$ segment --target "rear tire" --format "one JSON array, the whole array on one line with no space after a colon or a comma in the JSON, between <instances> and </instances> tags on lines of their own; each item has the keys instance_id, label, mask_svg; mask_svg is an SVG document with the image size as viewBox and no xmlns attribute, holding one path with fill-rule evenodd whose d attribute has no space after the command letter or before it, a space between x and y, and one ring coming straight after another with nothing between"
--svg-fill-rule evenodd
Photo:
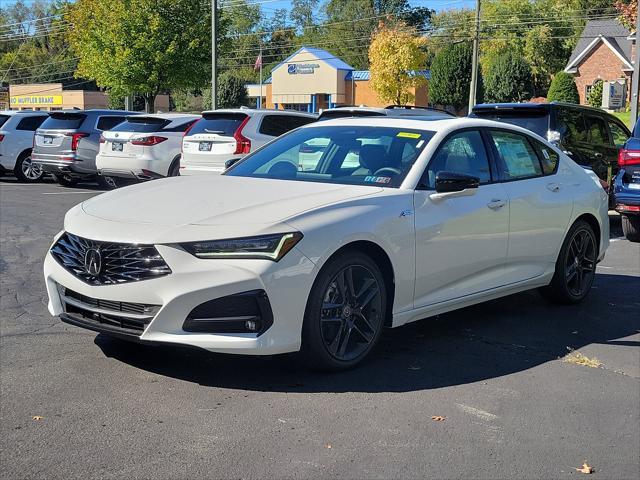
<instances>
[{"instance_id":1,"label":"rear tire","mask_svg":"<svg viewBox=\"0 0 640 480\"><path fill-rule=\"evenodd\" d=\"M113 190L123 185L118 184L118 179L115 177L98 175L97 178L97 182L100 187L107 190Z\"/></svg>"},{"instance_id":2,"label":"rear tire","mask_svg":"<svg viewBox=\"0 0 640 480\"><path fill-rule=\"evenodd\" d=\"M180 164L180 157L177 157L172 163L168 171L167 177L174 177L179 176Z\"/></svg>"},{"instance_id":3,"label":"rear tire","mask_svg":"<svg viewBox=\"0 0 640 480\"><path fill-rule=\"evenodd\" d=\"M634 242L640 242L640 216L634 216L622 215L622 228L624 235L629 241Z\"/></svg>"},{"instance_id":4,"label":"rear tire","mask_svg":"<svg viewBox=\"0 0 640 480\"><path fill-rule=\"evenodd\" d=\"M39 181L43 178L44 174L41 166L32 162L30 152L25 152L17 160L14 169L14 174L19 181L29 183L33 183Z\"/></svg>"},{"instance_id":5,"label":"rear tire","mask_svg":"<svg viewBox=\"0 0 640 480\"><path fill-rule=\"evenodd\" d=\"M364 360L378 343L383 328L387 306L387 292L384 278L378 265L368 256L358 251L349 251L330 259L317 276L308 299L302 329L302 345L301 352L308 366L314 369L333 371L345 370L354 367Z\"/></svg>"},{"instance_id":6,"label":"rear tire","mask_svg":"<svg viewBox=\"0 0 640 480\"><path fill-rule=\"evenodd\" d=\"M592 228L586 221L578 220L570 229L564 241L557 260L554 275L551 282L548 286L539 289L540 293L546 298L555 303L564 304L574 304L583 300L590 291L594 279L598 253L596 237Z\"/></svg>"},{"instance_id":7,"label":"rear tire","mask_svg":"<svg viewBox=\"0 0 640 480\"><path fill-rule=\"evenodd\" d=\"M77 184L79 180L67 174L53 174L53 176L57 183L62 186L67 187L75 187Z\"/></svg>"}]
</instances>

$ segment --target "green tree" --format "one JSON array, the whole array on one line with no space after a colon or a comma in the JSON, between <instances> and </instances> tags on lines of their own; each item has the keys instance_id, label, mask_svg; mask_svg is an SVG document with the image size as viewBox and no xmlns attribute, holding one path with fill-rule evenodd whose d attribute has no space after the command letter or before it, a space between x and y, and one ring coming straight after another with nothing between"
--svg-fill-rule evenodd
<instances>
[{"instance_id":1,"label":"green tree","mask_svg":"<svg viewBox=\"0 0 640 480\"><path fill-rule=\"evenodd\" d=\"M492 62L483 71L484 75L485 97L488 102L521 102L532 98L533 87L531 67L525 59L520 55L509 51L494 58Z\"/></svg>"},{"instance_id":2,"label":"green tree","mask_svg":"<svg viewBox=\"0 0 640 480\"><path fill-rule=\"evenodd\" d=\"M549 88L547 96L547 101L557 101L579 104L579 94L574 80L573 75L560 70L554 77Z\"/></svg>"},{"instance_id":3,"label":"green tree","mask_svg":"<svg viewBox=\"0 0 640 480\"><path fill-rule=\"evenodd\" d=\"M232 72L225 72L218 77L218 87L217 104L218 108L236 108L248 105L248 93L246 87L246 80ZM203 109L211 109L211 90L206 88L203 98Z\"/></svg>"},{"instance_id":4,"label":"green tree","mask_svg":"<svg viewBox=\"0 0 640 480\"><path fill-rule=\"evenodd\" d=\"M603 80L597 80L592 86L587 97L587 103L592 106L600 108L602 106L603 86Z\"/></svg>"},{"instance_id":5,"label":"green tree","mask_svg":"<svg viewBox=\"0 0 640 480\"><path fill-rule=\"evenodd\" d=\"M114 0L107 2L96 0L80 0L70 5L70 10L66 18L72 24L82 27L71 29L67 37L72 50L79 59L77 75L95 80L97 84L117 96L138 93L144 97L147 111L153 111L156 94L176 88L198 88L206 83L210 75L210 3L206 0Z\"/></svg>"},{"instance_id":6,"label":"green tree","mask_svg":"<svg viewBox=\"0 0 640 480\"><path fill-rule=\"evenodd\" d=\"M371 87L376 93L379 99L386 102L393 102L398 105L414 102L415 96L410 89L426 84L424 77L415 74L415 72L426 68L426 54L423 49L424 39L409 32L401 24L394 28L382 27L375 32L371 43L369 53L371 76Z\"/></svg>"},{"instance_id":7,"label":"green tree","mask_svg":"<svg viewBox=\"0 0 640 480\"><path fill-rule=\"evenodd\" d=\"M369 64L368 48L369 40L381 21L387 25L392 26L397 23L403 23L410 27L422 29L428 25L433 11L424 7L412 7L407 0L328 0L325 7L327 19L324 30L324 39L330 45L329 50L357 69L367 69Z\"/></svg>"},{"instance_id":8,"label":"green tree","mask_svg":"<svg viewBox=\"0 0 640 480\"><path fill-rule=\"evenodd\" d=\"M451 106L459 110L467 105L469 96L471 75L472 53L472 46L470 42L452 44L442 48L436 55L431 66L431 79L429 85L430 102L438 105Z\"/></svg>"}]
</instances>

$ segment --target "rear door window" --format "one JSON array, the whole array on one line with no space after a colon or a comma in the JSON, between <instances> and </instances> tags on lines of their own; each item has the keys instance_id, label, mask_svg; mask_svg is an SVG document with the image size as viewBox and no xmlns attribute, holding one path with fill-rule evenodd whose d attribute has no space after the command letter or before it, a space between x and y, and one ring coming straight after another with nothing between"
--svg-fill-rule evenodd
<instances>
[{"instance_id":1,"label":"rear door window","mask_svg":"<svg viewBox=\"0 0 640 480\"><path fill-rule=\"evenodd\" d=\"M287 115L265 115L262 121L259 129L259 133L270 136L277 137L285 133L289 130L288 126Z\"/></svg>"},{"instance_id":2,"label":"rear door window","mask_svg":"<svg viewBox=\"0 0 640 480\"><path fill-rule=\"evenodd\" d=\"M584 116L580 111L573 109L562 108L557 111L557 121L558 125L557 129L566 143L587 142L587 131Z\"/></svg>"},{"instance_id":3,"label":"rear door window","mask_svg":"<svg viewBox=\"0 0 640 480\"><path fill-rule=\"evenodd\" d=\"M59 130L76 130L81 126L87 115L81 113L53 112L42 124L40 128L42 129Z\"/></svg>"},{"instance_id":4,"label":"rear door window","mask_svg":"<svg viewBox=\"0 0 640 480\"><path fill-rule=\"evenodd\" d=\"M536 177L542 175L542 169L537 154L528 140L525 136L515 133L503 131L491 130L490 134L498 154L504 176L504 180L515 180Z\"/></svg>"},{"instance_id":5,"label":"rear door window","mask_svg":"<svg viewBox=\"0 0 640 480\"><path fill-rule=\"evenodd\" d=\"M606 125L603 119L597 116L587 115L585 119L588 136L587 135L587 140L590 144L604 146L609 146L610 144Z\"/></svg>"},{"instance_id":6,"label":"rear door window","mask_svg":"<svg viewBox=\"0 0 640 480\"><path fill-rule=\"evenodd\" d=\"M533 143L535 147L538 154L544 175L550 175L556 173L559 161L559 155L550 147L542 143L530 138L529 140Z\"/></svg>"},{"instance_id":7,"label":"rear door window","mask_svg":"<svg viewBox=\"0 0 640 480\"><path fill-rule=\"evenodd\" d=\"M35 131L44 121L48 117L41 115L37 116L31 116L22 118L16 127L16 130L27 131Z\"/></svg>"},{"instance_id":8,"label":"rear door window","mask_svg":"<svg viewBox=\"0 0 640 480\"><path fill-rule=\"evenodd\" d=\"M217 134L223 136L233 136L244 120L248 117L246 114L238 113L213 113L211 114L205 114L201 120L194 124L192 129L190 130L189 135L202 134L208 134L206 133Z\"/></svg>"},{"instance_id":9,"label":"rear door window","mask_svg":"<svg viewBox=\"0 0 640 480\"><path fill-rule=\"evenodd\" d=\"M96 127L97 130L112 130L116 126L120 124L127 118L123 116L101 116L98 120Z\"/></svg>"},{"instance_id":10,"label":"rear door window","mask_svg":"<svg viewBox=\"0 0 640 480\"><path fill-rule=\"evenodd\" d=\"M616 122L610 120L608 122L609 128L613 142L617 148L622 148L626 142L629 137L628 132L621 126Z\"/></svg>"}]
</instances>

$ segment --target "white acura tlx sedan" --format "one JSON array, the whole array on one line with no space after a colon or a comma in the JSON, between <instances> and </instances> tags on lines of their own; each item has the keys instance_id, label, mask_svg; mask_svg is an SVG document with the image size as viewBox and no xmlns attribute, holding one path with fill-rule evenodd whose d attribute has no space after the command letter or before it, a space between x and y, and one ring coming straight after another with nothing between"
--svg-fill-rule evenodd
<instances>
[{"instance_id":1,"label":"white acura tlx sedan","mask_svg":"<svg viewBox=\"0 0 640 480\"><path fill-rule=\"evenodd\" d=\"M540 137L522 128L479 119L422 119L358 118L331 120L308 125L280 137L230 167L222 176L177 177L134 186L99 195L71 209L44 262L50 313L73 325L140 342L190 345L216 352L261 355L300 351L313 367L339 369L355 366L372 351L384 329L535 287L556 303L578 303L589 293L598 263L610 243L606 192L579 165Z\"/></svg>"}]
</instances>

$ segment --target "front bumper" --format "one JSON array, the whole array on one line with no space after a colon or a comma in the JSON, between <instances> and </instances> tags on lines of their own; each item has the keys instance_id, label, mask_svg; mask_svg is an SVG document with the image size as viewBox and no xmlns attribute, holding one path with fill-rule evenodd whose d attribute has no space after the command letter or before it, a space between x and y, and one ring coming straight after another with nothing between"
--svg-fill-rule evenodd
<instances>
[{"instance_id":1,"label":"front bumper","mask_svg":"<svg viewBox=\"0 0 640 480\"><path fill-rule=\"evenodd\" d=\"M79 326L145 343L181 344L202 348L213 352L266 355L297 351L301 344L301 327L307 300L315 275L315 265L295 247L278 263L265 260L206 260L197 258L178 247L157 244L157 249L171 269L173 273L158 278L114 285L91 286L66 270L48 253L45 260L44 271L49 300L48 308L52 315L60 316L66 322ZM234 333L216 334L184 331L182 326L189 313L196 307L211 300L253 290L264 290L269 299L274 323L263 333ZM95 322L85 322L65 311L59 285L94 299L141 304L158 305L159 309L140 334L121 335L121 329L95 328Z\"/></svg>"}]
</instances>

